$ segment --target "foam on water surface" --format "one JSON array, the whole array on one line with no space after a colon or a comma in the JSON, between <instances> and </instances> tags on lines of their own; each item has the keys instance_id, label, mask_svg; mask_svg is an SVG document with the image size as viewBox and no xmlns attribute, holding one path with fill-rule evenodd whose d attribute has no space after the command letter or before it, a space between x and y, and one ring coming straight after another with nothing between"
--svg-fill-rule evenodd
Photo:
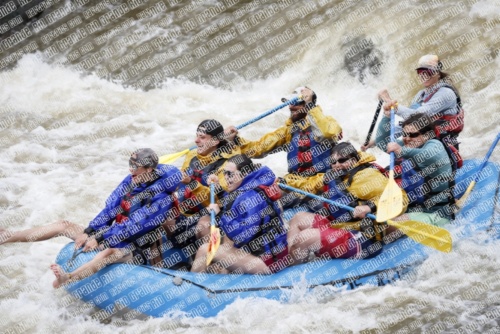
<instances>
[{"instance_id":1,"label":"foam on water surface","mask_svg":"<svg viewBox=\"0 0 500 334\"><path fill-rule=\"evenodd\" d=\"M85 227L101 208L107 196L128 172L127 157L134 148L151 147L162 155L192 147L197 123L208 118L216 118L226 126L240 124L279 104L282 96L305 83L314 89L325 113L337 119L344 129L344 138L359 146L364 140L377 104L376 94L386 86L401 103L408 104L419 85L397 94L404 85L413 85L413 65L422 53L444 54L452 73L462 73L459 86L466 111L466 127L460 138L464 158L482 158L499 130L499 41L497 37L499 8L493 1L462 1L462 6L446 1L435 1L435 7L413 21L423 27L433 20L447 26L432 36L432 29L411 33L409 25L396 32L391 30L391 19L375 20L373 15L345 21L346 26L334 24L349 14L335 15L327 10L327 1L316 1L317 11L306 18L319 17L325 23L315 26L308 21L313 31L323 30L327 35L286 59L288 67L275 76L265 75L282 65L273 66L246 80L243 72L233 71L230 88L209 82L209 72L202 73L201 80L170 77L145 90L106 79L37 53L23 56L15 67L0 71L0 144L0 226L15 229L44 225L65 217ZM180 333L289 332L345 333L374 332L452 332L460 328L467 332L494 332L500 318L499 241L481 234L456 243L451 254L430 253L428 260L402 280L385 287L367 287L334 295L324 287L306 295L299 284L288 304L260 298L238 300L214 318L123 320L116 316L110 324L99 323L92 307L71 299L65 291L52 289L53 274L47 269L67 240L63 237L41 243L0 246L0 328L11 333L106 333L125 332L144 333L172 331ZM371 36L382 62L378 76L363 69L363 82L350 75L344 62L327 62L336 55L348 52L356 36ZM399 1L370 1L353 4L351 10L362 14L366 5L393 7L393 21L412 11L416 16L425 1L405 1L398 12ZM243 136L254 140L283 124L289 112L284 109L240 131ZM261 160L278 175L286 173L285 154L279 153ZM481 36L466 42L462 47L453 47L470 28L479 29ZM160 33L172 32L169 27L143 34L133 47ZM188 44L195 32L173 38L172 45ZM382 163L389 160L384 153L373 150ZM261 7L248 9L254 12L271 5L262 1ZM279 54L277 49L264 56L269 59ZM288 8L277 16L289 19ZM134 18L139 29L148 23ZM495 152L490 160L500 162L500 155ZM242 43L252 30L238 36ZM202 5L207 9L217 5L215 1ZM236 7L230 7L223 15L232 15ZM172 6L172 10L179 10L185 3ZM141 10L157 3L148 1ZM454 5L461 9L452 17ZM98 3L91 1L82 11ZM473 64L483 58L482 66ZM122 50L116 57L128 54ZM387 34L377 34L382 28ZM168 6L176 1L163 2Z\"/></svg>"}]
</instances>

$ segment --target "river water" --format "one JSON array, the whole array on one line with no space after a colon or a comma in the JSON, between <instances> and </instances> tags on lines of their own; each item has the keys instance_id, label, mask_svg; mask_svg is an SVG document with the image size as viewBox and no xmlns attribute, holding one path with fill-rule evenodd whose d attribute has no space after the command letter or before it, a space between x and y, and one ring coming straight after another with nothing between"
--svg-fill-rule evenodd
<instances>
[{"instance_id":1,"label":"river water","mask_svg":"<svg viewBox=\"0 0 500 334\"><path fill-rule=\"evenodd\" d=\"M149 146L162 155L192 147L197 124L205 118L216 118L226 126L240 124L281 103L280 98L302 84L313 88L325 113L337 119L344 129L344 138L359 146L364 140L377 104L376 92L385 87L401 104L407 104L420 87L414 69L420 55L438 54L461 94L466 112L466 126L460 137L462 155L466 158L482 158L500 128L500 34L500 2L494 0L434 1L412 0L344 0L272 1L84 0L3 0L0 6L0 144L0 227L14 230L43 225L64 217L85 226L100 209L109 193L128 172L127 159L133 149ZM500 242L480 234L471 239L457 241L451 254L430 253L429 259L400 282L384 287L368 287L327 297L319 293L306 293L298 286L290 303L259 299L238 300L213 319L158 319L123 321L118 316L104 324L91 317L94 310L79 302L68 303L67 292L52 290L53 275L48 268L67 240L63 237L39 243L0 246L0 333L148 333L169 331L179 333L500 333ZM284 109L240 131L243 137L255 139L283 124L289 113ZM277 154L261 160L279 175L286 173L285 154ZM382 152L373 151L382 162L388 159ZM500 163L500 154L494 153L491 159Z\"/></svg>"}]
</instances>

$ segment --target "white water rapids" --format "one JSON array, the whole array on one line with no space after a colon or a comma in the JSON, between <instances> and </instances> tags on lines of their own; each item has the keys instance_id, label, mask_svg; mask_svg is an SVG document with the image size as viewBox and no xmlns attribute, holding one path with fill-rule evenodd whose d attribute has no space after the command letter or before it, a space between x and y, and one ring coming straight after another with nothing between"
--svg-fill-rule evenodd
<instances>
[{"instance_id":1,"label":"white water rapids","mask_svg":"<svg viewBox=\"0 0 500 334\"><path fill-rule=\"evenodd\" d=\"M226 126L240 124L275 106L297 86L308 85L318 94L318 104L344 128L344 138L359 146L364 141L377 104L376 93L386 86L393 97L406 106L420 87L414 69L419 56L437 53L458 87L466 110L465 129L460 136L462 154L466 159L483 157L500 128L500 3L496 0L445 1L399 0L219 1L134 0L126 1L40 1L14 0L1 2L0 83L0 227L16 230L43 225L65 218L85 226L98 213L108 195L128 172L128 157L133 148L150 147L162 155L192 147L197 123L213 117ZM69 302L66 291L52 289L53 275L48 268L68 239L62 237L41 243L0 245L0 332L11 333L205 333L500 333L500 241L481 234L470 239L457 241L451 254L431 252L428 260L400 281L384 287L363 287L355 291L332 294L325 287L305 294L305 284L297 286L289 303L263 299L246 299L235 302L214 318L123 320L117 317L105 325L92 317L93 309L82 302ZM256 139L283 124L290 111L284 109L240 131L245 138ZM260 160L280 176L286 172L285 154L276 154ZM388 160L383 152L373 151L383 162ZM490 160L500 162L499 147ZM11 21L19 15L23 22Z\"/></svg>"}]
</instances>

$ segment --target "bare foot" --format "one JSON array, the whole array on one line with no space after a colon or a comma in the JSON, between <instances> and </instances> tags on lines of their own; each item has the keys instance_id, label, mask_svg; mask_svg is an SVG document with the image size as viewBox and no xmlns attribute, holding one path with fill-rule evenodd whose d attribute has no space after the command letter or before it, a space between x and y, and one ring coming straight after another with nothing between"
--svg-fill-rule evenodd
<instances>
[{"instance_id":1,"label":"bare foot","mask_svg":"<svg viewBox=\"0 0 500 334\"><path fill-rule=\"evenodd\" d=\"M9 231L1 227L0 228L0 245L4 243L12 236L12 232Z\"/></svg>"},{"instance_id":2,"label":"bare foot","mask_svg":"<svg viewBox=\"0 0 500 334\"><path fill-rule=\"evenodd\" d=\"M56 279L53 283L53 288L58 288L69 280L69 276L60 266L56 264L52 264L50 267L56 277Z\"/></svg>"}]
</instances>

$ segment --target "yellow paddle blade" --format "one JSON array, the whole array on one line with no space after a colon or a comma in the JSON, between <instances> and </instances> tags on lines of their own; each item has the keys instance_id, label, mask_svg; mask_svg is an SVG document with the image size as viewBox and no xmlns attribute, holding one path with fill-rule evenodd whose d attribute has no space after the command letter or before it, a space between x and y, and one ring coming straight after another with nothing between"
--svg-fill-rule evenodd
<instances>
[{"instance_id":1,"label":"yellow paddle blade","mask_svg":"<svg viewBox=\"0 0 500 334\"><path fill-rule=\"evenodd\" d=\"M186 150L179 152L166 155L160 157L159 159L159 163L162 164L167 164L175 162L178 158L183 156L189 152L191 150L187 149Z\"/></svg>"},{"instance_id":2,"label":"yellow paddle blade","mask_svg":"<svg viewBox=\"0 0 500 334\"><path fill-rule=\"evenodd\" d=\"M395 227L399 229L403 232L410 238L419 243L445 253L451 252L452 248L452 240L450 232L443 228L417 221L412 220L406 221L396 221L388 220L387 224Z\"/></svg>"},{"instance_id":3,"label":"yellow paddle blade","mask_svg":"<svg viewBox=\"0 0 500 334\"><path fill-rule=\"evenodd\" d=\"M388 183L383 192L379 200L377 208L377 222L384 222L388 220L398 216L402 213L403 209L403 196L401 188L397 184L394 179L394 173L391 169L389 177Z\"/></svg>"},{"instance_id":4,"label":"yellow paddle blade","mask_svg":"<svg viewBox=\"0 0 500 334\"><path fill-rule=\"evenodd\" d=\"M475 185L476 181L472 181L469 185L462 197L460 199L456 200L456 205L460 208L462 208L467 200L467 199Z\"/></svg>"},{"instance_id":5,"label":"yellow paddle blade","mask_svg":"<svg viewBox=\"0 0 500 334\"><path fill-rule=\"evenodd\" d=\"M213 225L211 225L210 232L210 237L208 251L206 260L206 264L207 266L210 264L214 257L220 245L221 241L220 230Z\"/></svg>"}]
</instances>

